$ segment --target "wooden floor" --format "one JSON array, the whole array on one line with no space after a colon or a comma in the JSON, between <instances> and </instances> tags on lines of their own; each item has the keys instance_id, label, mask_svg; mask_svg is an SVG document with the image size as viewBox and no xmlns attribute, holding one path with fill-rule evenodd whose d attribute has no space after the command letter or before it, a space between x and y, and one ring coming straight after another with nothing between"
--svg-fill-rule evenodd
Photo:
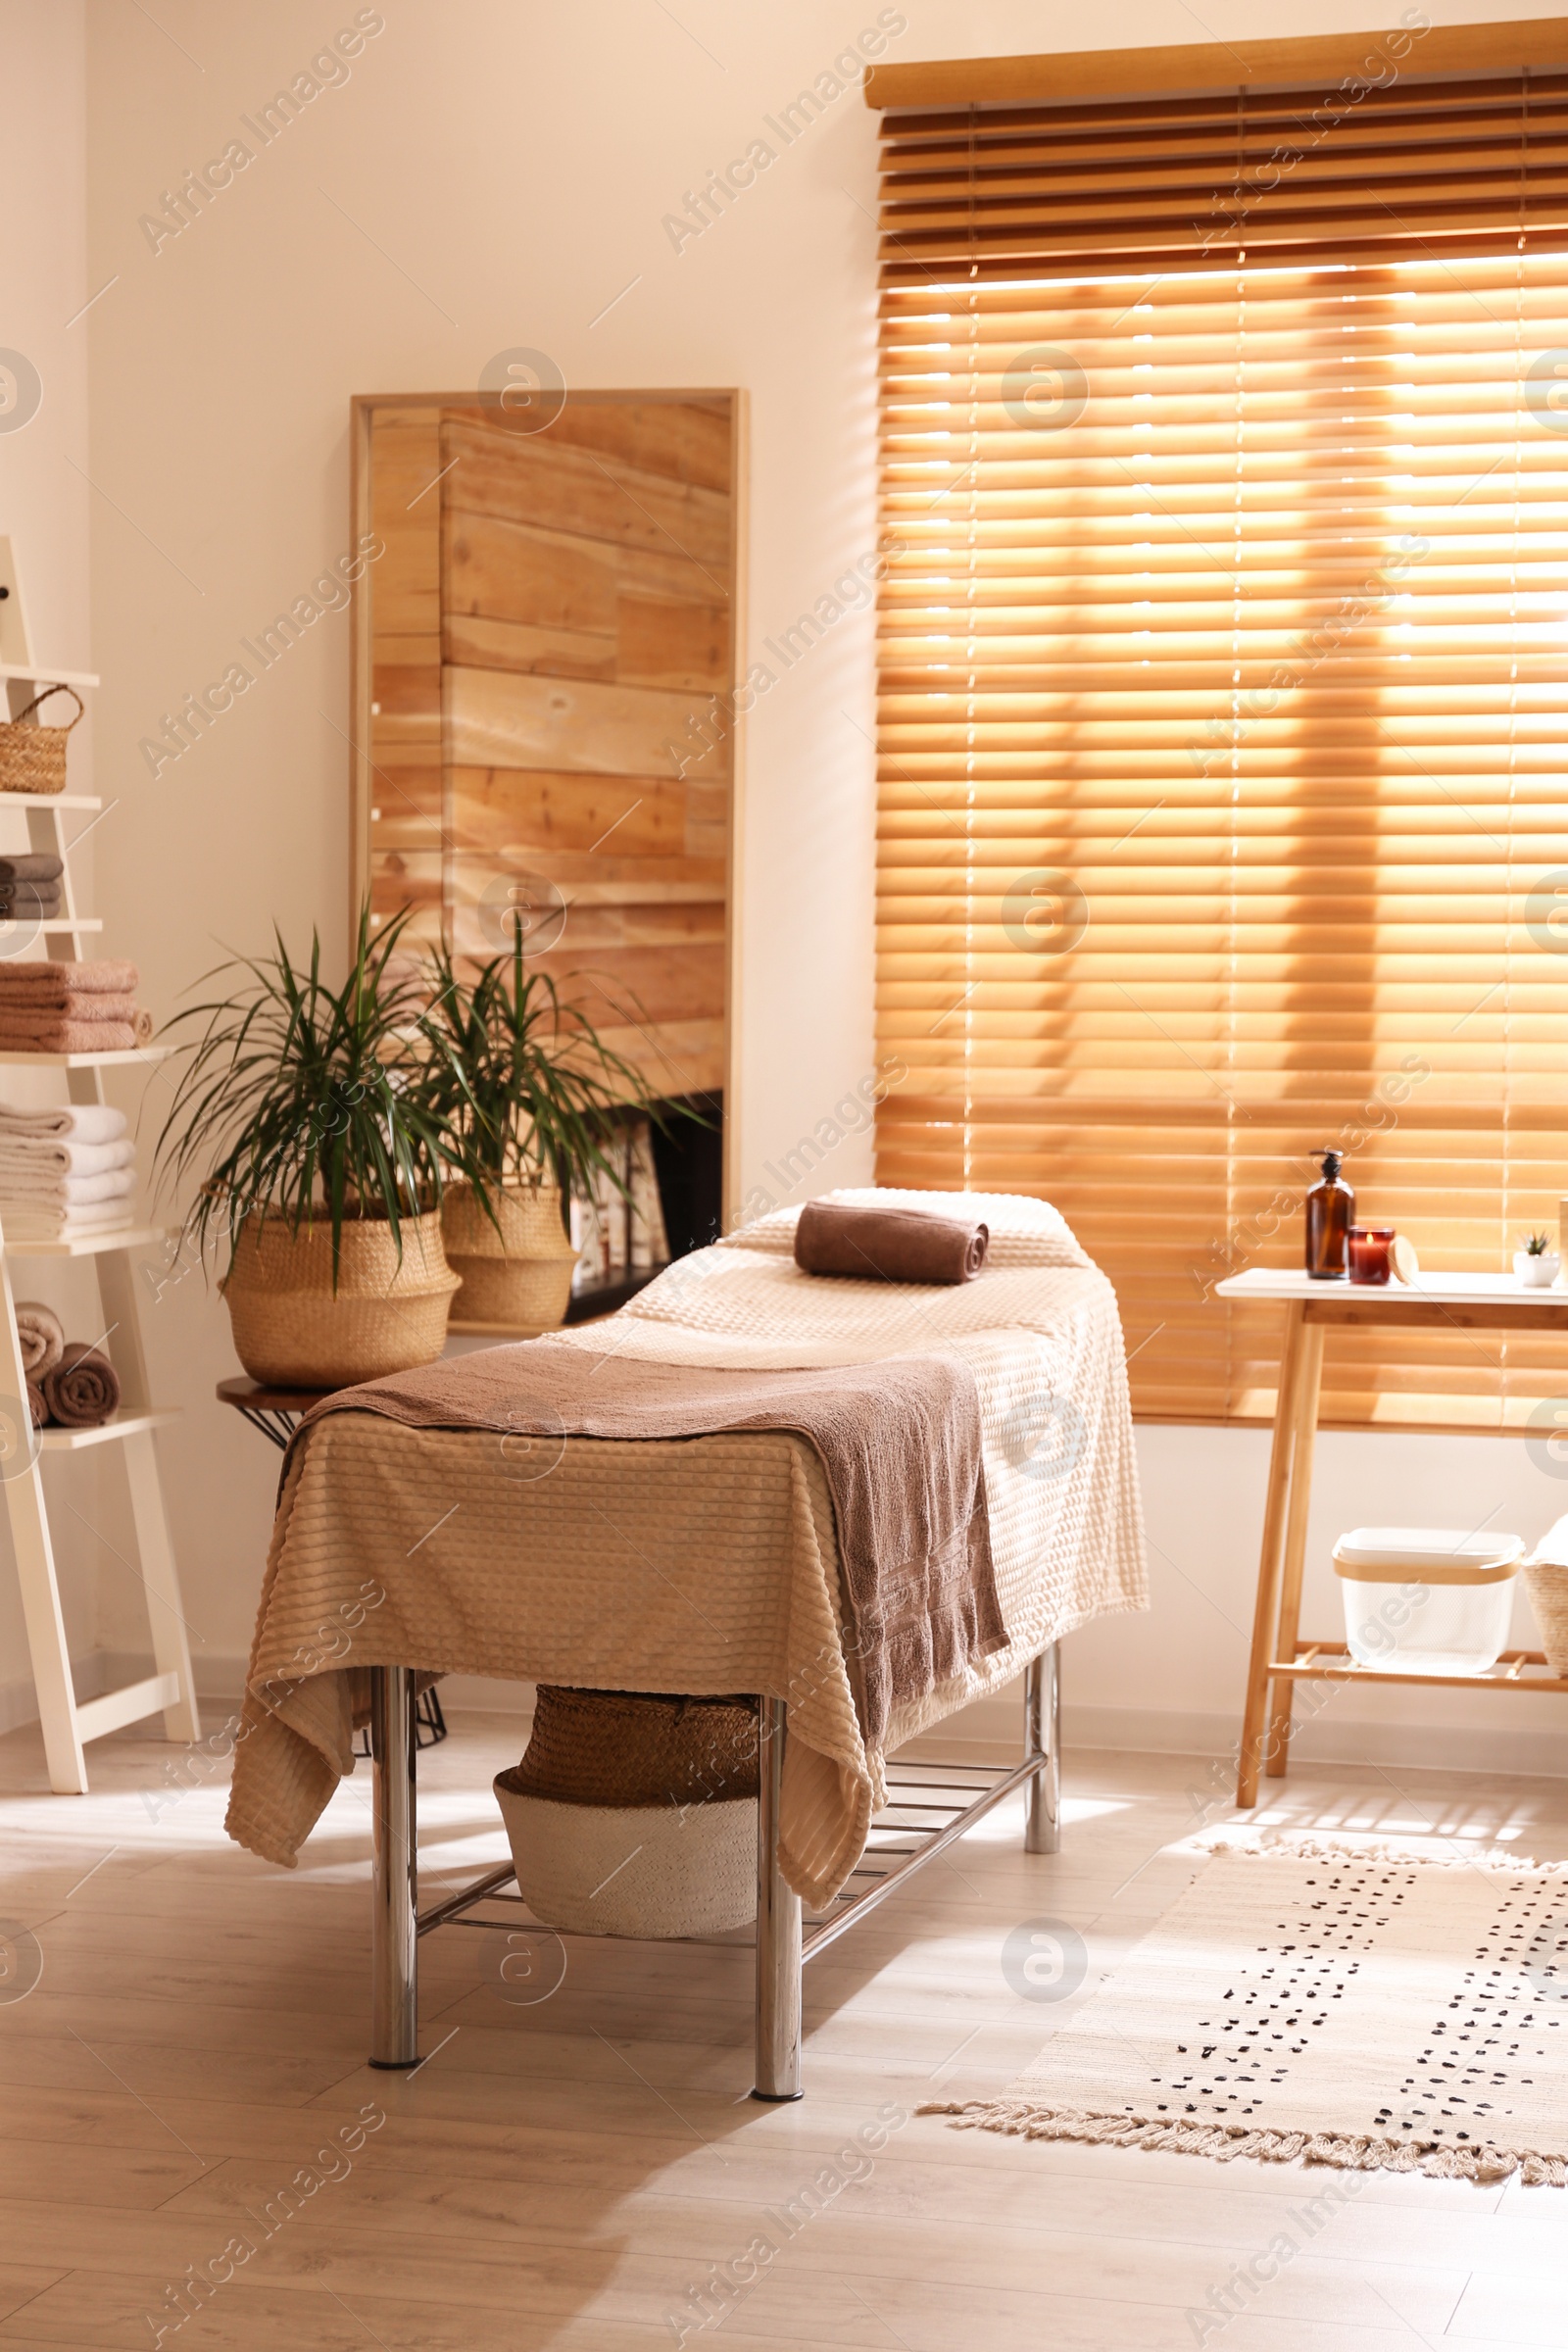
<instances>
[{"instance_id":1,"label":"wooden floor","mask_svg":"<svg viewBox=\"0 0 1568 2352\"><path fill-rule=\"evenodd\" d=\"M1568 2345L1568 2193L1375 2177L1252 2303L1208 2301L1332 2174L959 2133L915 2104L1000 2088L1040 2048L1068 2004L1021 1996L1003 1976L1003 1941L1020 1922L1059 1920L1086 1939L1092 1984L1167 1905L1195 1867L1192 1833L1229 1818L1203 1762L1090 1753L1070 1759L1064 1852L1025 1858L1017 1803L1001 1810L808 1974L807 2099L787 2108L750 2102L750 1955L574 1942L562 1987L528 2006L493 1973L501 1945L476 1934L446 1930L422 1945L423 2068L406 2078L365 2068L368 1788L365 1771L342 1788L293 1875L260 1865L223 1839L221 1771L169 1808L151 1805L172 1750L122 1738L94 1746L88 1798L48 1796L35 1736L0 1739L0 1914L35 1936L43 1974L25 1998L0 1984L0 2348L135 2347L293 2352L490 2352L733 2341L762 2352L834 2345L925 2352L1104 2352L1226 2342L1227 2352L1414 2352L1439 2345ZM1264 1819L1433 1842L1500 1840L1540 1856L1568 1854L1568 1783L1368 1771L1300 1772ZM420 1764L424 1894L505 1853L488 1783L520 1747L516 1723L472 1716ZM764 2230L783 2245L738 2301L704 2327L702 2289ZM180 2327L179 2280L226 2262L234 2272ZM824 2173L857 2131L893 2111L887 2146ZM775 2219L816 2181L823 2204L787 2233Z\"/></svg>"}]
</instances>

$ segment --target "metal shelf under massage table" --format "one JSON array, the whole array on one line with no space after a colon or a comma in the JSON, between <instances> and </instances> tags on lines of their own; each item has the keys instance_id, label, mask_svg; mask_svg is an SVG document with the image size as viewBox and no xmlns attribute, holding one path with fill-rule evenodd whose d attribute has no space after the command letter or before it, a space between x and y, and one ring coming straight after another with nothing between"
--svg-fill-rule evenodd
<instances>
[{"instance_id":1,"label":"metal shelf under massage table","mask_svg":"<svg viewBox=\"0 0 1568 2352\"><path fill-rule=\"evenodd\" d=\"M800 1896L786 1885L777 1862L777 1838L788 1709L781 1699L761 1699L754 2097L770 2102L802 2097L802 1969L1019 1787L1027 1787L1024 1851L1050 1855L1059 1847L1059 1681L1057 1644L1051 1644L1025 1670L1023 1759L1011 1769L951 1763L922 1756L888 1765L889 1814L932 1816L930 1826L878 1819L871 1832L909 1837L909 1843L869 1843L850 1881L826 1913L806 1923ZM526 1908L521 1897L499 1893L514 1874L511 1862L498 1866L422 1915L417 1912L413 1669L381 1665L370 1669L373 1833L370 2065L390 2069L417 2066L417 1937L444 1925L515 1932L518 1922L466 1917L483 1902ZM733 1946L733 1937L670 1939Z\"/></svg>"}]
</instances>

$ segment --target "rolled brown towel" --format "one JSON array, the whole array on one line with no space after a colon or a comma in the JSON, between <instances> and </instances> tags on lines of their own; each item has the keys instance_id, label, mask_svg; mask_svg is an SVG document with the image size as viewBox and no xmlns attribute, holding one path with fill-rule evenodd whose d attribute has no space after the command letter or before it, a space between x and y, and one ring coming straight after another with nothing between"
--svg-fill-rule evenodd
<instances>
[{"instance_id":1,"label":"rolled brown towel","mask_svg":"<svg viewBox=\"0 0 1568 2352\"><path fill-rule=\"evenodd\" d=\"M984 1265L989 1241L989 1227L903 1207L865 1207L811 1200L803 1207L795 1232L795 1261L806 1273L906 1283L956 1284L973 1279Z\"/></svg>"},{"instance_id":2,"label":"rolled brown towel","mask_svg":"<svg viewBox=\"0 0 1568 2352\"><path fill-rule=\"evenodd\" d=\"M132 1026L136 1045L139 1049L151 1043L154 1035L155 1025L153 1014L145 1007L134 1007L132 1017Z\"/></svg>"},{"instance_id":3,"label":"rolled brown towel","mask_svg":"<svg viewBox=\"0 0 1568 2352\"><path fill-rule=\"evenodd\" d=\"M111 1419L120 1405L121 1392L118 1377L108 1357L88 1345L67 1342L61 1361L44 1376L41 1386L51 1419L65 1428L93 1428Z\"/></svg>"},{"instance_id":4,"label":"rolled brown towel","mask_svg":"<svg viewBox=\"0 0 1568 2352\"><path fill-rule=\"evenodd\" d=\"M63 1326L52 1309L40 1301L18 1301L14 1310L24 1371L30 1380L39 1380L60 1362L66 1343Z\"/></svg>"},{"instance_id":5,"label":"rolled brown towel","mask_svg":"<svg viewBox=\"0 0 1568 2352\"><path fill-rule=\"evenodd\" d=\"M34 1429L42 1428L48 1419L48 1408L41 1390L33 1380L28 1379L25 1385L31 1424Z\"/></svg>"},{"instance_id":6,"label":"rolled brown towel","mask_svg":"<svg viewBox=\"0 0 1568 2352\"><path fill-rule=\"evenodd\" d=\"M57 882L63 874L63 860L54 854L29 853L0 856L0 884Z\"/></svg>"}]
</instances>

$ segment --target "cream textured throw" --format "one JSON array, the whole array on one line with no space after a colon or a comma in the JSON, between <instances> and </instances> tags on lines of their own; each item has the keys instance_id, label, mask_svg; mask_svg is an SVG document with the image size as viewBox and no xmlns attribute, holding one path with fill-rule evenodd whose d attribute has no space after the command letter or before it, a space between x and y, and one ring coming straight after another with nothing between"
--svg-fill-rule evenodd
<instances>
[{"instance_id":1,"label":"cream textured throw","mask_svg":"<svg viewBox=\"0 0 1568 2352\"><path fill-rule=\"evenodd\" d=\"M384 1662L605 1689L774 1693L790 1704L780 1864L808 1901L828 1900L853 1870L883 1788L882 1758L863 1747L845 1642L832 1507L818 1458L805 1440L779 1432L646 1443L574 1439L552 1449L480 1433L411 1430L344 1412L318 1426L285 1479L262 1597L227 1824L236 1839L288 1865L352 1760L352 1668ZM992 1255L977 1281L945 1289L810 1278L793 1266L793 1212L679 1262L616 1315L559 1342L659 1361L774 1369L951 1348L972 1367L979 1392L997 1587L1010 1644L893 1717L888 1749L1011 1677L1050 1642L1098 1616L1147 1606L1142 1537L1120 1327L1113 1294L1049 1206L1004 1196L961 1195L951 1211L987 1221ZM955 1196L859 1193L835 1198L950 1207Z\"/></svg>"}]
</instances>

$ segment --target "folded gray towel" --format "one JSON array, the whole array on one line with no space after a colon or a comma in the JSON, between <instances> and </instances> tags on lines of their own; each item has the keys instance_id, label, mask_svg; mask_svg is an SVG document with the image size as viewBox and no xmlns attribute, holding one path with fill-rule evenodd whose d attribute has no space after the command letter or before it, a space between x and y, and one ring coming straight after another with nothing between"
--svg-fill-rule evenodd
<instances>
[{"instance_id":1,"label":"folded gray towel","mask_svg":"<svg viewBox=\"0 0 1568 2352\"><path fill-rule=\"evenodd\" d=\"M19 882L43 883L58 881L64 871L62 858L51 854L29 854L0 856L0 885Z\"/></svg>"}]
</instances>

